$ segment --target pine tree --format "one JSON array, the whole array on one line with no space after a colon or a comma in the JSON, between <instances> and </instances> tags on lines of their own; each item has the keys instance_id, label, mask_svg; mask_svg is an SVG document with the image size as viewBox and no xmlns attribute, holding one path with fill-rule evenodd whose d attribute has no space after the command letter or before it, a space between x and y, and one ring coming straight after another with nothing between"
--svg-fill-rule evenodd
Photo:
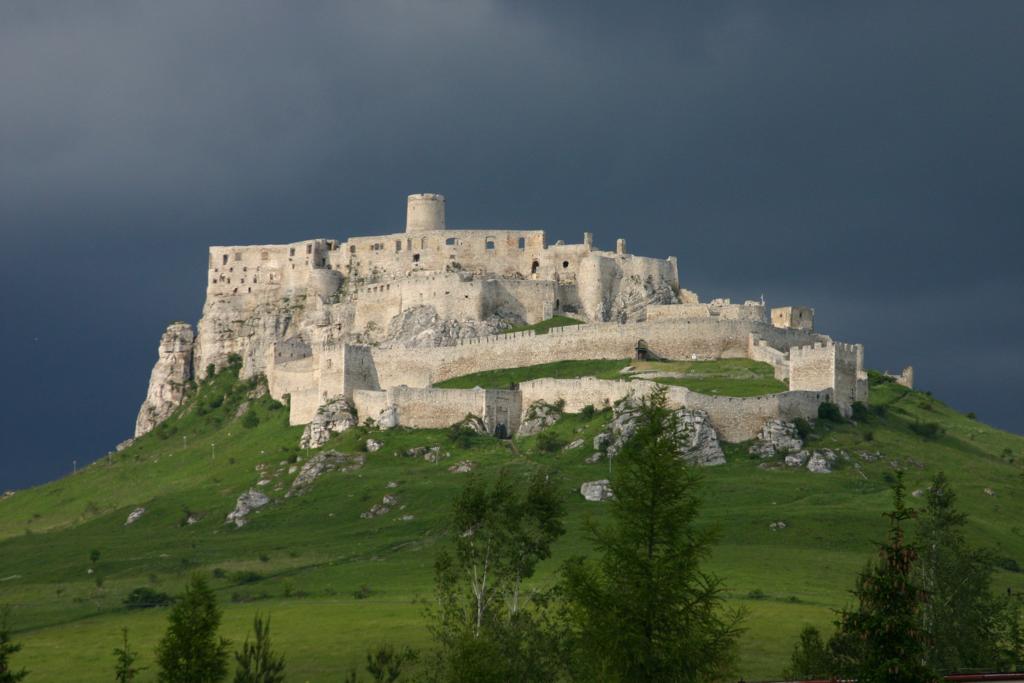
<instances>
[{"instance_id":1,"label":"pine tree","mask_svg":"<svg viewBox=\"0 0 1024 683\"><path fill-rule=\"evenodd\" d=\"M914 511L905 507L903 478L900 472L894 490L894 510L886 514L890 522L887 541L879 545L878 560L860 573L853 593L859 603L854 609L841 611L837 626L837 633L830 642L830 649L840 674L849 676L861 683L926 683L938 679L927 663L926 635L921 628L921 605L925 595L914 581L914 564L917 557L916 547L906 543L903 524L914 516Z\"/></svg>"},{"instance_id":2,"label":"pine tree","mask_svg":"<svg viewBox=\"0 0 1024 683\"><path fill-rule=\"evenodd\" d=\"M724 610L720 579L701 570L701 563L709 556L714 536L697 527L699 501L696 492L700 477L677 456L681 449L677 415L667 409L664 390L641 403L636 432L616 458L610 526L590 528L600 556L596 563L576 559L567 563L562 573L572 632L574 676L584 679L637 683L658 681L699 682L719 679L732 665L742 614Z\"/></svg>"},{"instance_id":3,"label":"pine tree","mask_svg":"<svg viewBox=\"0 0 1024 683\"><path fill-rule=\"evenodd\" d=\"M24 679L28 675L26 670L14 671L10 662L10 657L21 650L21 645L11 642L8 622L9 618L9 608L5 607L0 612L0 683L16 683Z\"/></svg>"},{"instance_id":4,"label":"pine tree","mask_svg":"<svg viewBox=\"0 0 1024 683\"><path fill-rule=\"evenodd\" d=\"M962 534L968 516L956 510L956 496L945 475L940 472L933 480L927 492L927 506L920 516L916 544L919 550L919 559L915 566L915 578L928 597L921 607L922 627L928 635L928 660L933 669L943 674L960 670L994 666L998 659L996 630L999 607L991 592L992 562L989 553L971 548Z\"/></svg>"},{"instance_id":5,"label":"pine tree","mask_svg":"<svg viewBox=\"0 0 1024 683\"><path fill-rule=\"evenodd\" d=\"M141 668L135 668L134 664L138 657L138 653L131 650L129 646L128 635L128 628L122 628L123 642L122 646L113 650L116 660L115 675L117 683L130 683L136 680L136 676L144 669Z\"/></svg>"},{"instance_id":6,"label":"pine tree","mask_svg":"<svg viewBox=\"0 0 1024 683\"><path fill-rule=\"evenodd\" d=\"M216 635L222 618L214 595L203 578L197 574L192 576L182 597L171 610L168 629L157 648L158 680L162 683L217 683L227 677L228 641Z\"/></svg>"},{"instance_id":7,"label":"pine tree","mask_svg":"<svg viewBox=\"0 0 1024 683\"><path fill-rule=\"evenodd\" d=\"M832 668L831 658L818 630L811 626L806 626L801 632L799 640L791 656L790 668L783 673L783 678L789 679L804 678L818 678L826 676L831 672Z\"/></svg>"},{"instance_id":8,"label":"pine tree","mask_svg":"<svg viewBox=\"0 0 1024 683\"><path fill-rule=\"evenodd\" d=\"M270 620L269 615L265 622L257 612L254 618L253 626L254 638L252 643L247 637L242 646L242 650L235 653L235 657L238 667L235 672L234 683L282 683L284 679L284 656L275 654L272 649L270 635Z\"/></svg>"}]
</instances>

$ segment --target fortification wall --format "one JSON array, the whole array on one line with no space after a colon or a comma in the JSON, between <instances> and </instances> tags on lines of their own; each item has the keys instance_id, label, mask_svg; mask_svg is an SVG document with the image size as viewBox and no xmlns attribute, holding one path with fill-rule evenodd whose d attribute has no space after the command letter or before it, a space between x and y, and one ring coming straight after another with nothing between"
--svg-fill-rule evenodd
<instances>
[{"instance_id":1,"label":"fortification wall","mask_svg":"<svg viewBox=\"0 0 1024 683\"><path fill-rule=\"evenodd\" d=\"M789 386L791 390L816 391L826 389L834 389L834 400L846 415L850 414L853 401L866 400L867 392L866 376L863 369L863 345L828 341L811 345L794 347L789 350L790 377Z\"/></svg>"},{"instance_id":2,"label":"fortification wall","mask_svg":"<svg viewBox=\"0 0 1024 683\"><path fill-rule=\"evenodd\" d=\"M339 249L339 243L333 240L315 239L284 245L221 246L210 247L208 259L207 294L208 299L216 297L272 293L276 296L284 296L307 291L311 283L311 271L330 268L330 255ZM331 287L326 282L341 282L328 276L314 279L312 283L314 292L318 293Z\"/></svg>"},{"instance_id":3,"label":"fortification wall","mask_svg":"<svg viewBox=\"0 0 1024 683\"><path fill-rule=\"evenodd\" d=\"M789 360L788 353L781 351L770 346L767 341L759 338L755 334L751 334L749 339L748 356L751 360L767 363L772 366L775 379L782 381L788 380L789 376Z\"/></svg>"},{"instance_id":4,"label":"fortification wall","mask_svg":"<svg viewBox=\"0 0 1024 683\"><path fill-rule=\"evenodd\" d=\"M520 392L504 390L417 388L402 386L378 391L361 389L353 391L352 400L361 422L369 418L379 421L383 412L389 408L393 409L398 425L413 428L444 428L461 421L469 414L480 416L491 433L499 423L505 426L506 433L511 433L518 429L522 410Z\"/></svg>"},{"instance_id":5,"label":"fortification wall","mask_svg":"<svg viewBox=\"0 0 1024 683\"><path fill-rule=\"evenodd\" d=\"M749 334L755 332L771 344L785 348L798 343L808 343L822 337L792 330L781 330L759 322L707 320L667 320L628 324L598 323L552 329L547 335L518 334L514 335L498 335L463 341L458 346L409 349L374 349L373 354L381 386L427 386L450 378L481 371L533 365L564 360L613 359L632 358L637 340L644 339L651 350L660 357L670 359L747 358Z\"/></svg>"},{"instance_id":6,"label":"fortification wall","mask_svg":"<svg viewBox=\"0 0 1024 683\"><path fill-rule=\"evenodd\" d=\"M665 386L667 404L673 408L684 408L707 411L709 420L721 439L731 442L739 442L755 438L768 420L776 419L815 418L820 402L832 399L832 392L828 390L815 392L793 391L754 397L731 397L702 394L677 386ZM572 379L539 379L519 384L524 412L536 401L554 403L560 400L565 401L565 412L578 413L588 404L602 410L631 395L638 397L647 396L661 385L648 381L603 380L590 377Z\"/></svg>"},{"instance_id":7,"label":"fortification wall","mask_svg":"<svg viewBox=\"0 0 1024 683\"><path fill-rule=\"evenodd\" d=\"M653 304L647 306L647 320L678 319L696 319L716 317L725 320L742 320L754 322L768 322L764 306L756 302L747 302L743 304L686 303L674 304Z\"/></svg>"},{"instance_id":8,"label":"fortification wall","mask_svg":"<svg viewBox=\"0 0 1024 683\"><path fill-rule=\"evenodd\" d=\"M351 400L352 404L356 411L358 420L362 425L367 419L371 419L379 423L382 413L389 407L388 392L384 390L357 389L352 392Z\"/></svg>"}]
</instances>

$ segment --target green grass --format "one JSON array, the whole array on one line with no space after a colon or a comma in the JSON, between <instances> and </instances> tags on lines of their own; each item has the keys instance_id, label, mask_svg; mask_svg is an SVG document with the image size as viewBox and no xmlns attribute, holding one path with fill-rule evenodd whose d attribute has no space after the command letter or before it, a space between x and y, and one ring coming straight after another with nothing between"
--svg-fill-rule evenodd
<instances>
[{"instance_id":1,"label":"green grass","mask_svg":"<svg viewBox=\"0 0 1024 683\"><path fill-rule=\"evenodd\" d=\"M503 333L512 333L524 331L533 331L537 334L547 334L553 328L578 325L583 324L583 321L565 316L557 315L540 322L530 325L525 325L513 326Z\"/></svg>"},{"instance_id":2,"label":"green grass","mask_svg":"<svg viewBox=\"0 0 1024 683\"><path fill-rule=\"evenodd\" d=\"M620 370L629 364L629 360L585 360L583 361L560 361L523 367L480 372L454 378L435 384L441 388L506 388L511 384L542 378L572 378L591 376L607 379L621 379Z\"/></svg>"},{"instance_id":3,"label":"green grass","mask_svg":"<svg viewBox=\"0 0 1024 683\"><path fill-rule=\"evenodd\" d=\"M742 397L769 394L787 390L786 384L774 378L772 368L768 364L744 359L726 359L710 361L648 361L636 362L625 359L611 360L561 361L516 368L479 372L450 379L436 384L442 388L506 388L511 384L542 378L572 378L592 376L604 379L628 380L642 373L654 372L679 374L683 377L651 377L655 382L681 386L703 393ZM620 372L628 366L634 367L631 373Z\"/></svg>"},{"instance_id":4,"label":"green grass","mask_svg":"<svg viewBox=\"0 0 1024 683\"><path fill-rule=\"evenodd\" d=\"M208 575L225 611L223 634L239 645L256 610L271 613L274 641L287 654L289 681L338 681L349 667L361 664L366 647L384 640L424 647L428 641L421 609L431 590L433 558L447 537L447 511L467 476L448 473L446 465L464 458L476 461L483 477L494 477L503 467L522 477L539 464L556 468L568 500L567 532L533 581L547 586L567 556L591 553L584 527L589 518L601 523L608 508L584 501L577 493L580 482L608 476L608 464L585 465L590 448L540 455L533 437L508 442L477 435L463 448L451 442L447 430L349 430L325 446L352 453L371 435L385 444L360 471L325 474L305 497L276 499L241 530L223 523L238 494L257 484L256 464L266 464L273 476L265 491L289 483L288 460L307 457L297 446L301 428L287 426L287 411L265 396L252 403L260 424L248 429L233 415L250 390L228 371L199 386L198 395L157 434L149 434L124 451L65 478L0 500L0 604L11 603L15 640L25 646L13 661L31 670L29 681L72 680L88 683L111 680L112 650L124 625L147 670L141 680L155 679L153 649L165 626L166 608L125 611L121 601L137 586L177 594L191 571ZM811 447L879 451L887 457L856 470L849 465L830 474L760 469L743 444L726 446L727 465L704 470L702 524L717 530L719 541L706 567L724 579L730 605L749 608L736 676L755 680L776 676L785 665L800 628L811 623L829 632L834 609L845 604L856 573L873 555L871 542L883 537L893 459L906 465L908 490L920 489L940 469L948 474L970 519L971 540L1024 563L1023 439L971 420L922 393L887 383L872 387L872 408L886 411L864 424L818 425ZM569 414L548 429L564 441L592 439L611 415L602 411L589 419ZM412 446L435 444L451 452L451 459L436 465L395 455ZM368 521L358 517L386 493L396 493L405 508ZM999 571L995 589L1024 590L1024 575ZM946 432L932 441L916 435L910 424L937 421ZM123 526L129 512L141 504L148 510L133 526ZM626 361L606 361L600 370L614 375ZM255 582L238 583L234 572L258 572ZM772 533L767 526L778 519L787 522L786 530ZM183 525L187 512L202 517L196 525ZM370 588L369 598L355 598L362 585ZM89 558L93 548L101 552L95 565ZM217 568L228 578L212 578Z\"/></svg>"}]
</instances>

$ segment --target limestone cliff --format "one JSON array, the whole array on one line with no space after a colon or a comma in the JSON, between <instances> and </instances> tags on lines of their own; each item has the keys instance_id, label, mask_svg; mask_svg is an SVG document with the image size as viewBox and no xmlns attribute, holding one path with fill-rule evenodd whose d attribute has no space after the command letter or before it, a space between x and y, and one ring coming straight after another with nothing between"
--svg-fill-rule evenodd
<instances>
[{"instance_id":1,"label":"limestone cliff","mask_svg":"<svg viewBox=\"0 0 1024 683\"><path fill-rule=\"evenodd\" d=\"M134 436L140 436L148 432L165 419L181 404L185 396L188 384L193 376L194 333L191 325L181 322L176 322L169 325L161 338L159 348L158 359L152 371L146 398L138 414Z\"/></svg>"}]
</instances>

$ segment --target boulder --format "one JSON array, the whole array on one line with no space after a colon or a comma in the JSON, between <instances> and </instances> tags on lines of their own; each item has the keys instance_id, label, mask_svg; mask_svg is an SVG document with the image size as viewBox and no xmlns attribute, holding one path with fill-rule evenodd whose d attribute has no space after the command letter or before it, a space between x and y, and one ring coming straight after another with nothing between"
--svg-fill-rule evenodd
<instances>
[{"instance_id":1,"label":"boulder","mask_svg":"<svg viewBox=\"0 0 1024 683\"><path fill-rule=\"evenodd\" d=\"M131 525L144 515L143 514L146 512L146 507L138 507L131 512L128 516L124 525L125 526Z\"/></svg>"},{"instance_id":2,"label":"boulder","mask_svg":"<svg viewBox=\"0 0 1024 683\"><path fill-rule=\"evenodd\" d=\"M710 423L707 412L681 408L674 411L677 422L677 433L679 445L678 456L693 465L710 466L724 464L725 458L716 434ZM603 445L608 457L613 459L635 433L639 416L639 403L632 397L616 404L612 421L608 424L603 432L595 437L594 445L599 451Z\"/></svg>"},{"instance_id":3,"label":"boulder","mask_svg":"<svg viewBox=\"0 0 1024 683\"><path fill-rule=\"evenodd\" d=\"M765 423L755 442L750 449L750 454L764 458L773 457L777 455L784 455L797 452L804 447L794 423L776 419L772 419Z\"/></svg>"},{"instance_id":4,"label":"boulder","mask_svg":"<svg viewBox=\"0 0 1024 683\"><path fill-rule=\"evenodd\" d=\"M832 451L826 449L823 451L815 451L808 460L806 466L809 471L815 473L832 473L832 465L835 461L836 457Z\"/></svg>"},{"instance_id":5,"label":"boulder","mask_svg":"<svg viewBox=\"0 0 1024 683\"><path fill-rule=\"evenodd\" d=\"M596 502L602 502L612 498L613 494L610 485L610 481L605 479L582 483L580 489L580 493L587 501Z\"/></svg>"},{"instance_id":6,"label":"boulder","mask_svg":"<svg viewBox=\"0 0 1024 683\"><path fill-rule=\"evenodd\" d=\"M357 424L354 409L346 398L338 397L327 402L320 406L312 421L306 425L299 443L301 448L318 448L328 441L332 435L343 432Z\"/></svg>"},{"instance_id":7,"label":"boulder","mask_svg":"<svg viewBox=\"0 0 1024 683\"><path fill-rule=\"evenodd\" d=\"M450 453L446 452L442 453L440 446L432 446L430 447L422 446L412 448L402 452L401 456L415 458L421 458L428 462L433 463L439 462L442 458L446 458L450 457Z\"/></svg>"},{"instance_id":8,"label":"boulder","mask_svg":"<svg viewBox=\"0 0 1024 683\"><path fill-rule=\"evenodd\" d=\"M576 439L567 445L563 450L574 450L582 447L585 443L583 439Z\"/></svg>"},{"instance_id":9,"label":"boulder","mask_svg":"<svg viewBox=\"0 0 1024 683\"><path fill-rule=\"evenodd\" d=\"M803 467L810 457L810 455L806 450L801 450L796 453L785 456L785 462L786 466L796 468Z\"/></svg>"},{"instance_id":10,"label":"boulder","mask_svg":"<svg viewBox=\"0 0 1024 683\"><path fill-rule=\"evenodd\" d=\"M389 512L398 502L398 497L389 494L384 496L381 502L373 505L369 510L360 514L360 517L364 519L369 519L383 515Z\"/></svg>"},{"instance_id":11,"label":"boulder","mask_svg":"<svg viewBox=\"0 0 1024 683\"><path fill-rule=\"evenodd\" d=\"M474 462L467 460L463 460L447 468L450 473L467 473L471 472L475 469L476 465Z\"/></svg>"},{"instance_id":12,"label":"boulder","mask_svg":"<svg viewBox=\"0 0 1024 683\"><path fill-rule=\"evenodd\" d=\"M467 414L465 418L452 426L471 431L477 434L489 434L488 430L482 418L473 414Z\"/></svg>"},{"instance_id":13,"label":"boulder","mask_svg":"<svg viewBox=\"0 0 1024 683\"><path fill-rule=\"evenodd\" d=\"M248 515L252 512L267 505L270 501L270 498L261 492L255 489L251 489L238 497L234 510L227 515L225 523L234 523L239 528L244 526L248 521Z\"/></svg>"},{"instance_id":14,"label":"boulder","mask_svg":"<svg viewBox=\"0 0 1024 683\"><path fill-rule=\"evenodd\" d=\"M303 464L285 497L299 496L305 494L319 477L328 472L335 471L346 473L354 471L362 467L365 463L366 457L361 454L347 454L334 451L328 451L314 455Z\"/></svg>"},{"instance_id":15,"label":"boulder","mask_svg":"<svg viewBox=\"0 0 1024 683\"><path fill-rule=\"evenodd\" d=\"M774 532L775 531L780 531L786 529L788 525L783 521L779 521L773 522L769 524L769 529Z\"/></svg>"},{"instance_id":16,"label":"boulder","mask_svg":"<svg viewBox=\"0 0 1024 683\"><path fill-rule=\"evenodd\" d=\"M383 446L382 442L376 440L371 438L366 440L365 445L367 451L372 453L378 451Z\"/></svg>"}]
</instances>

